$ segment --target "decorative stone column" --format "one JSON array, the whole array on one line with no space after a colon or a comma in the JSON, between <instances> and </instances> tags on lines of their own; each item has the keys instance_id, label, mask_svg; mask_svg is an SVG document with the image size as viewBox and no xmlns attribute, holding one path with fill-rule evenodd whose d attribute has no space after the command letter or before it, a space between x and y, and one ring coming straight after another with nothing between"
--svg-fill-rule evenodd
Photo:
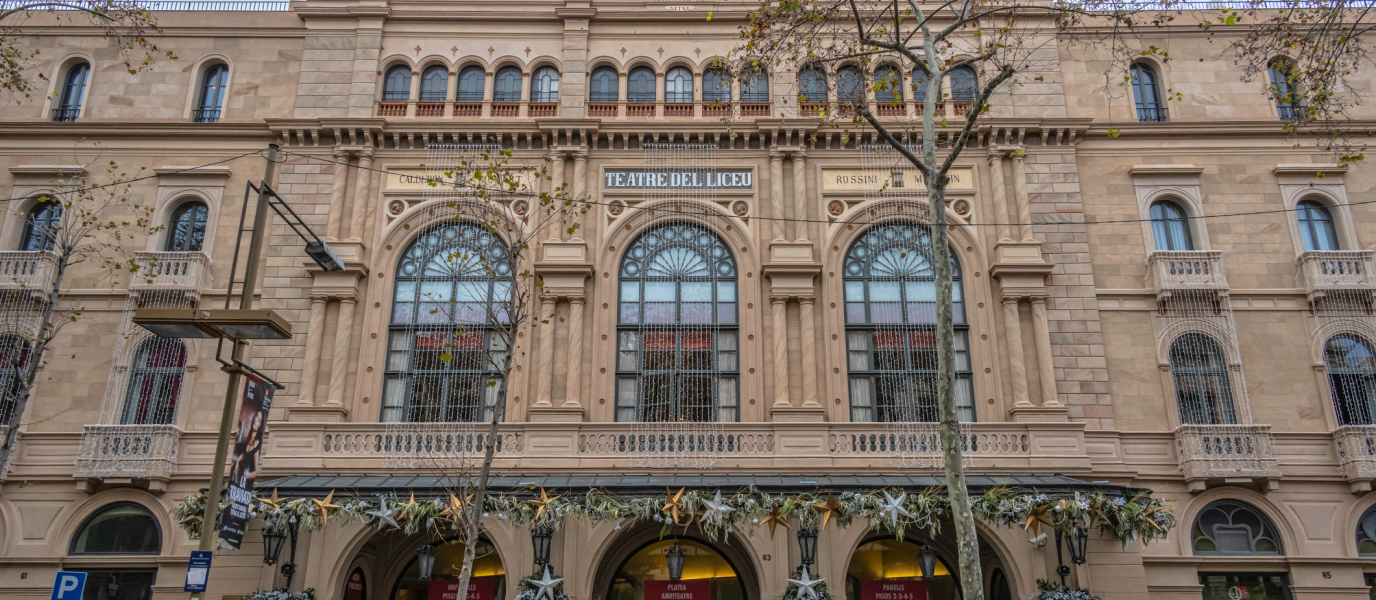
<instances>
[{"instance_id":1,"label":"decorative stone column","mask_svg":"<svg viewBox=\"0 0 1376 600\"><path fill-rule=\"evenodd\" d=\"M800 319L802 393L803 398L802 407L819 407L817 396L817 369L814 314L815 297L799 297Z\"/></svg>"},{"instance_id":2,"label":"decorative stone column","mask_svg":"<svg viewBox=\"0 0 1376 600\"><path fill-rule=\"evenodd\" d=\"M530 210L540 215L540 226L548 228L548 241L561 241L560 227L554 225L553 221L557 220L557 213L540 205L538 198L532 198ZM552 155L550 190L551 195L555 194L564 185L566 156L564 152L556 150Z\"/></svg>"},{"instance_id":3,"label":"decorative stone column","mask_svg":"<svg viewBox=\"0 0 1376 600\"><path fill-rule=\"evenodd\" d=\"M553 360L555 329L556 320L553 316L557 297L548 295L541 295L540 312L532 318L535 323L548 319L548 323L541 325L540 334L539 359L536 375L537 386L535 407L551 407L551 396L553 372Z\"/></svg>"},{"instance_id":4,"label":"decorative stone column","mask_svg":"<svg viewBox=\"0 0 1376 600\"><path fill-rule=\"evenodd\" d=\"M576 202L573 206L575 210L581 212L584 207L577 203L587 202L588 176L587 170L588 152L585 148L574 153L575 166L574 173L573 198ZM582 214L576 214L573 222L579 225L574 231L571 240L579 241L583 240L583 229L586 225L586 220Z\"/></svg>"},{"instance_id":5,"label":"decorative stone column","mask_svg":"<svg viewBox=\"0 0 1376 600\"><path fill-rule=\"evenodd\" d=\"M805 153L801 151L793 151L791 155L793 170L794 204L795 235L797 243L808 243L808 222L809 217L807 207L809 205L807 193L806 178Z\"/></svg>"},{"instance_id":6,"label":"decorative stone column","mask_svg":"<svg viewBox=\"0 0 1376 600\"><path fill-rule=\"evenodd\" d=\"M371 169L373 162L373 154L371 148L360 153L359 160L359 167L353 204L351 211L351 220L348 237L356 240L361 239L364 227L364 220L367 214L367 208L371 184Z\"/></svg>"},{"instance_id":7,"label":"decorative stone column","mask_svg":"<svg viewBox=\"0 0 1376 600\"><path fill-rule=\"evenodd\" d=\"M581 385L583 342L583 326L582 322L585 304L585 298L581 296L569 297L570 311L568 322L569 335L566 385L565 398L562 406L570 408L581 407Z\"/></svg>"},{"instance_id":8,"label":"decorative stone column","mask_svg":"<svg viewBox=\"0 0 1376 600\"><path fill-rule=\"evenodd\" d=\"M773 367L775 394L774 407L791 407L789 384L787 324L787 318L786 311L787 297L775 297L771 299L773 327L772 333L773 339Z\"/></svg>"},{"instance_id":9,"label":"decorative stone column","mask_svg":"<svg viewBox=\"0 0 1376 600\"><path fill-rule=\"evenodd\" d=\"M1032 232L1029 198L1027 188L1025 162L1025 153L1015 150L1011 156L1013 164L1014 191L1017 210L1018 227L1022 242L1035 242Z\"/></svg>"},{"instance_id":10,"label":"decorative stone column","mask_svg":"<svg viewBox=\"0 0 1376 600\"><path fill-rule=\"evenodd\" d=\"M991 150L987 156L990 170L993 204L994 204L998 238L1000 242L1013 241L1011 235L1011 228L1003 170L1003 159L1005 152L1001 150Z\"/></svg>"},{"instance_id":11,"label":"decorative stone column","mask_svg":"<svg viewBox=\"0 0 1376 600\"><path fill-rule=\"evenodd\" d=\"M1035 343L1038 354L1037 358L1042 398L1042 407L1058 407L1063 405L1059 400L1056 383L1053 358L1049 336L1049 327L1046 309L1047 298L1038 296L1030 297Z\"/></svg>"},{"instance_id":12,"label":"decorative stone column","mask_svg":"<svg viewBox=\"0 0 1376 600\"><path fill-rule=\"evenodd\" d=\"M1028 407L1033 406L1029 400L1028 387L1022 342L1018 298L1014 297L1006 297L1002 299L1004 311L1006 337L1014 402L1014 407Z\"/></svg>"},{"instance_id":13,"label":"decorative stone column","mask_svg":"<svg viewBox=\"0 0 1376 600\"><path fill-rule=\"evenodd\" d=\"M771 195L770 199L771 215L772 219L780 219L786 215L783 200L784 193L782 163L783 154L778 152L771 152L769 157L770 163ZM785 241L785 226L783 221L775 220L773 224L774 234L773 241L781 242Z\"/></svg>"},{"instance_id":14,"label":"decorative stone column","mask_svg":"<svg viewBox=\"0 0 1376 600\"><path fill-rule=\"evenodd\" d=\"M343 234L340 230L343 224L344 201L350 164L350 152L340 149L335 149L333 155L334 159L337 163L332 183L327 230L327 236L336 239L343 239Z\"/></svg>"},{"instance_id":15,"label":"decorative stone column","mask_svg":"<svg viewBox=\"0 0 1376 600\"><path fill-rule=\"evenodd\" d=\"M297 406L313 406L315 403L323 341L324 325L326 313L327 299L324 295L312 295L311 301L303 368L301 386L298 396Z\"/></svg>"},{"instance_id":16,"label":"decorative stone column","mask_svg":"<svg viewBox=\"0 0 1376 600\"><path fill-rule=\"evenodd\" d=\"M344 407L345 386L349 378L348 373L349 355L354 314L357 298L350 296L340 298L338 324L331 365L331 375L326 406Z\"/></svg>"}]
</instances>

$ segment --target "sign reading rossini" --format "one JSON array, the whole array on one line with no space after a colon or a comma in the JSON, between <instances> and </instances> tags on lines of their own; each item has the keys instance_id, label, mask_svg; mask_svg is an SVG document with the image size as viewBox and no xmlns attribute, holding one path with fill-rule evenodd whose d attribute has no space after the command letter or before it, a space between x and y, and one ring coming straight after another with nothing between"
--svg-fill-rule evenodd
<instances>
[{"instance_id":1,"label":"sign reading rossini","mask_svg":"<svg viewBox=\"0 0 1376 600\"><path fill-rule=\"evenodd\" d=\"M748 190L753 189L753 171L749 169L695 170L676 171L670 170L651 170L627 168L607 169L604 173L604 190L640 190L645 189Z\"/></svg>"},{"instance_id":2,"label":"sign reading rossini","mask_svg":"<svg viewBox=\"0 0 1376 600\"><path fill-rule=\"evenodd\" d=\"M897 193L909 189L919 190L925 194L925 182L922 172L912 169L905 169L887 173L875 170L857 169L823 169L823 191L873 191L883 189L887 192ZM974 190L973 171L970 167L954 167L947 172L950 179L947 190Z\"/></svg>"}]
</instances>

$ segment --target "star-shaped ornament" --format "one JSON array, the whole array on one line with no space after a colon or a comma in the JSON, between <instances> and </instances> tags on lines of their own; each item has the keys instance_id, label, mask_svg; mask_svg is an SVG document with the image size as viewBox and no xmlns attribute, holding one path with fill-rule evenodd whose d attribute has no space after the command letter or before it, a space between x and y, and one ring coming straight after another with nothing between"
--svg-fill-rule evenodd
<instances>
[{"instance_id":1,"label":"star-shaped ornament","mask_svg":"<svg viewBox=\"0 0 1376 600\"><path fill-rule=\"evenodd\" d=\"M537 509L536 519L540 518L545 510L550 507L551 503L562 496L549 497L543 487L540 490L540 499L533 499L529 502Z\"/></svg>"},{"instance_id":2,"label":"star-shaped ornament","mask_svg":"<svg viewBox=\"0 0 1376 600\"><path fill-rule=\"evenodd\" d=\"M721 492L717 491L713 500L703 500L702 503L706 508L705 512L714 512L719 513L725 519L730 513L736 510L731 507L722 499Z\"/></svg>"},{"instance_id":3,"label":"star-shaped ornament","mask_svg":"<svg viewBox=\"0 0 1376 600\"><path fill-rule=\"evenodd\" d=\"M554 600L554 587L563 581L563 578L552 578L548 566L546 564L542 579L531 581L534 585L539 586L535 600L539 600L547 595L552 600Z\"/></svg>"},{"instance_id":4,"label":"star-shaped ornament","mask_svg":"<svg viewBox=\"0 0 1376 600\"><path fill-rule=\"evenodd\" d=\"M786 517L781 516L778 506L772 509L771 513L765 516L761 523L762 524L769 524L771 539L773 539L777 524L787 528L791 528Z\"/></svg>"},{"instance_id":5,"label":"star-shaped ornament","mask_svg":"<svg viewBox=\"0 0 1376 600\"><path fill-rule=\"evenodd\" d=\"M389 524L394 528L401 529L394 517L395 512L395 508L387 506L387 500L383 498L378 509L371 511L366 511L365 514L374 517L383 524Z\"/></svg>"},{"instance_id":6,"label":"star-shaped ornament","mask_svg":"<svg viewBox=\"0 0 1376 600\"><path fill-rule=\"evenodd\" d=\"M465 500L461 500L451 493L449 496L449 503L445 510L438 513L437 517L447 518L455 522L457 527L457 522L461 519L465 504L471 501L473 496L469 495Z\"/></svg>"},{"instance_id":7,"label":"star-shaped ornament","mask_svg":"<svg viewBox=\"0 0 1376 600\"><path fill-rule=\"evenodd\" d=\"M821 516L822 520L820 529L824 530L830 518L834 515L839 519L840 516L841 506L829 491L826 502L812 504L813 507L817 509Z\"/></svg>"},{"instance_id":8,"label":"star-shaped ornament","mask_svg":"<svg viewBox=\"0 0 1376 600\"><path fill-rule=\"evenodd\" d=\"M892 529L897 529L898 525L898 519L900 515L911 518L912 516L903 506L903 502L906 497L906 493L902 494L897 498L892 497L886 489L883 493L885 497L885 501L880 503L880 515L887 515Z\"/></svg>"},{"instance_id":9,"label":"star-shaped ornament","mask_svg":"<svg viewBox=\"0 0 1376 600\"><path fill-rule=\"evenodd\" d=\"M271 499L256 498L261 503L270 506L274 511L280 509L280 504L285 500L278 497L278 489L274 487Z\"/></svg>"},{"instance_id":10,"label":"star-shaped ornament","mask_svg":"<svg viewBox=\"0 0 1376 600\"><path fill-rule=\"evenodd\" d=\"M332 490L323 501L312 498L311 501L314 502L321 512L322 520L322 525L327 524L329 511L331 509L338 509L342 507L332 504L332 497L335 490Z\"/></svg>"},{"instance_id":11,"label":"star-shaped ornament","mask_svg":"<svg viewBox=\"0 0 1376 600\"><path fill-rule=\"evenodd\" d=\"M666 486L666 503L661 511L668 514L672 517L673 523L678 524L680 511L679 502L685 492L685 488L681 488L676 494L672 492Z\"/></svg>"},{"instance_id":12,"label":"star-shaped ornament","mask_svg":"<svg viewBox=\"0 0 1376 600\"><path fill-rule=\"evenodd\" d=\"M807 570L807 566L803 565L800 579L789 579L786 581L798 587L798 597L810 600L819 600L820 596L815 588L819 584L825 581L825 578L811 579Z\"/></svg>"}]
</instances>

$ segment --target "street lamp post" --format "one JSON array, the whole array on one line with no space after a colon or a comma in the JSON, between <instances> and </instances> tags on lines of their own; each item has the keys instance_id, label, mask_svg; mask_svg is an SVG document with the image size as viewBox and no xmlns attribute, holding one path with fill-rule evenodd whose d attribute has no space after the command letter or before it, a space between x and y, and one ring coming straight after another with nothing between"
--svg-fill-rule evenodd
<instances>
[{"instance_id":1,"label":"street lamp post","mask_svg":"<svg viewBox=\"0 0 1376 600\"><path fill-rule=\"evenodd\" d=\"M290 540L290 552L288 561L280 567L280 571L286 578L286 587L290 589L292 579L296 570L295 557L299 527L296 517L291 517L288 522L286 533L269 529L264 532L264 564L274 565L278 560L284 544L289 536Z\"/></svg>"},{"instance_id":2,"label":"street lamp post","mask_svg":"<svg viewBox=\"0 0 1376 600\"><path fill-rule=\"evenodd\" d=\"M550 559L552 528L547 525L538 525L531 528L531 536L532 540L534 564L538 573L541 568L549 563Z\"/></svg>"}]
</instances>

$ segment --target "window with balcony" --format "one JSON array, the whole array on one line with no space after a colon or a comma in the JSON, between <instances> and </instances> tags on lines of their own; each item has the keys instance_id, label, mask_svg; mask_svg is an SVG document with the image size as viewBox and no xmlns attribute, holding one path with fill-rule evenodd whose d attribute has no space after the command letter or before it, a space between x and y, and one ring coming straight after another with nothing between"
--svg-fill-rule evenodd
<instances>
[{"instance_id":1,"label":"window with balcony","mask_svg":"<svg viewBox=\"0 0 1376 600\"><path fill-rule=\"evenodd\" d=\"M911 86L915 101L920 103L925 101L928 90L930 76L920 69L914 69L912 73L912 79Z\"/></svg>"},{"instance_id":2,"label":"window with balcony","mask_svg":"<svg viewBox=\"0 0 1376 600\"><path fill-rule=\"evenodd\" d=\"M978 94L978 79L974 69L968 66L962 66L950 71L950 97L955 106L955 112L957 116L965 116L971 111Z\"/></svg>"},{"instance_id":3,"label":"window with balcony","mask_svg":"<svg viewBox=\"0 0 1376 600\"><path fill-rule=\"evenodd\" d=\"M1196 516L1191 532L1193 555L1201 556L1284 556L1281 540L1269 518L1252 506L1235 500L1221 500L1210 503Z\"/></svg>"},{"instance_id":4,"label":"window with balcony","mask_svg":"<svg viewBox=\"0 0 1376 600\"><path fill-rule=\"evenodd\" d=\"M387 70L384 80L384 87L382 101L387 102L407 102L410 98L411 80L412 72L409 65L396 65Z\"/></svg>"},{"instance_id":5,"label":"window with balcony","mask_svg":"<svg viewBox=\"0 0 1376 600\"><path fill-rule=\"evenodd\" d=\"M420 103L439 104L442 112L442 103L447 99L448 73L448 67L441 65L434 65L425 69L422 75L419 100ZM439 115L417 115L421 116L441 116Z\"/></svg>"},{"instance_id":6,"label":"window with balcony","mask_svg":"<svg viewBox=\"0 0 1376 600\"><path fill-rule=\"evenodd\" d=\"M507 103L516 103L522 100L522 73L516 66L502 68L496 75L494 89L494 102Z\"/></svg>"},{"instance_id":7,"label":"window with balcony","mask_svg":"<svg viewBox=\"0 0 1376 600\"><path fill-rule=\"evenodd\" d=\"M128 387L119 424L130 425L166 425L173 424L186 362L186 348L179 339L155 337L142 343L136 352L134 361L131 366Z\"/></svg>"},{"instance_id":8,"label":"window with balcony","mask_svg":"<svg viewBox=\"0 0 1376 600\"><path fill-rule=\"evenodd\" d=\"M590 102L597 103L619 103L619 74L614 67L604 66L598 68L594 71L590 80Z\"/></svg>"},{"instance_id":9,"label":"window with balcony","mask_svg":"<svg viewBox=\"0 0 1376 600\"><path fill-rule=\"evenodd\" d=\"M836 93L838 102L844 104L859 104L865 95L864 80L859 67L847 66L839 69L836 78Z\"/></svg>"},{"instance_id":10,"label":"window with balcony","mask_svg":"<svg viewBox=\"0 0 1376 600\"><path fill-rule=\"evenodd\" d=\"M876 104L890 104L903 101L903 79L900 71L891 66L881 66L874 71L874 78L876 86L875 93Z\"/></svg>"},{"instance_id":11,"label":"window with balcony","mask_svg":"<svg viewBox=\"0 0 1376 600\"><path fill-rule=\"evenodd\" d=\"M1330 338L1325 345L1325 364L1339 426L1356 425L1376 425L1376 354L1369 340L1355 334L1345 333Z\"/></svg>"},{"instance_id":12,"label":"window with balcony","mask_svg":"<svg viewBox=\"0 0 1376 600\"><path fill-rule=\"evenodd\" d=\"M59 94L58 105L53 111L52 120L59 122L72 122L78 118L87 84L90 69L89 64L83 61L72 65L68 70Z\"/></svg>"},{"instance_id":13,"label":"window with balcony","mask_svg":"<svg viewBox=\"0 0 1376 600\"><path fill-rule=\"evenodd\" d=\"M486 74L482 66L472 65L465 68L460 72L456 94L456 101L462 103L480 103L484 101Z\"/></svg>"},{"instance_id":14,"label":"window with balcony","mask_svg":"<svg viewBox=\"0 0 1376 600\"><path fill-rule=\"evenodd\" d=\"M216 123L222 115L227 84L228 68L225 64L215 64L208 67L203 77L197 108L193 112L193 121L201 123Z\"/></svg>"},{"instance_id":15,"label":"window with balcony","mask_svg":"<svg viewBox=\"0 0 1376 600\"><path fill-rule=\"evenodd\" d=\"M844 295L851 415L853 422L935 422L937 415L936 293L932 241L927 225L893 222L872 227L849 248L844 264ZM965 315L959 266L952 252L953 308L957 416L962 421L975 421L973 401L967 319Z\"/></svg>"},{"instance_id":16,"label":"window with balcony","mask_svg":"<svg viewBox=\"0 0 1376 600\"><path fill-rule=\"evenodd\" d=\"M739 99L741 103L762 103L766 104L770 102L768 73L763 68L751 69L742 75L742 85Z\"/></svg>"},{"instance_id":17,"label":"window with balcony","mask_svg":"<svg viewBox=\"0 0 1376 600\"><path fill-rule=\"evenodd\" d=\"M637 67L631 71L628 80L628 103L656 103L656 76L653 70L648 67Z\"/></svg>"},{"instance_id":18,"label":"window with balcony","mask_svg":"<svg viewBox=\"0 0 1376 600\"><path fill-rule=\"evenodd\" d=\"M25 219L24 229L19 248L20 251L35 252L48 251L52 249L61 224L62 205L54 200L45 198L34 205Z\"/></svg>"},{"instance_id":19,"label":"window with balcony","mask_svg":"<svg viewBox=\"0 0 1376 600\"><path fill-rule=\"evenodd\" d=\"M724 70L717 68L706 69L703 75L703 82L702 99L705 104L726 104L731 102L731 78Z\"/></svg>"},{"instance_id":20,"label":"window with balcony","mask_svg":"<svg viewBox=\"0 0 1376 600\"><path fill-rule=\"evenodd\" d=\"M1169 363L1177 398L1181 423L1185 425L1214 425L1237 424L1234 406L1228 366L1223 352L1216 341L1202 333L1186 333L1174 341L1169 352Z\"/></svg>"},{"instance_id":21,"label":"window with balcony","mask_svg":"<svg viewBox=\"0 0 1376 600\"><path fill-rule=\"evenodd\" d=\"M27 366L30 354L31 344L26 340L13 334L0 336L0 424L8 424L11 420L18 396L22 390L23 373Z\"/></svg>"},{"instance_id":22,"label":"window with balcony","mask_svg":"<svg viewBox=\"0 0 1376 600\"><path fill-rule=\"evenodd\" d=\"M1304 116L1303 108L1299 103L1299 99L1295 85L1294 65L1285 59L1279 58L1271 62L1268 69L1272 95L1276 103L1278 118L1282 120L1293 120Z\"/></svg>"},{"instance_id":23,"label":"window with balcony","mask_svg":"<svg viewBox=\"0 0 1376 600\"><path fill-rule=\"evenodd\" d=\"M693 103L693 92L694 78L692 73L685 67L676 67L669 70L665 79L665 103Z\"/></svg>"},{"instance_id":24,"label":"window with balcony","mask_svg":"<svg viewBox=\"0 0 1376 600\"><path fill-rule=\"evenodd\" d=\"M1304 200L1299 203L1296 210L1296 214L1303 246L1306 251L1334 251L1341 250L1331 212L1322 204L1313 200Z\"/></svg>"},{"instance_id":25,"label":"window with balcony","mask_svg":"<svg viewBox=\"0 0 1376 600\"><path fill-rule=\"evenodd\" d=\"M172 252L194 252L202 250L204 242L208 216L208 207L201 201L191 201L183 204L174 211L168 227L167 241L165 245L165 251Z\"/></svg>"},{"instance_id":26,"label":"window with balcony","mask_svg":"<svg viewBox=\"0 0 1376 600\"><path fill-rule=\"evenodd\" d=\"M532 78L531 102L549 103L558 102L560 77L559 71L552 67L542 67L535 72Z\"/></svg>"},{"instance_id":27,"label":"window with balcony","mask_svg":"<svg viewBox=\"0 0 1376 600\"><path fill-rule=\"evenodd\" d=\"M801 102L808 103L826 103L828 99L826 74L818 67L808 67L800 71L798 77L798 88Z\"/></svg>"},{"instance_id":28,"label":"window with balcony","mask_svg":"<svg viewBox=\"0 0 1376 600\"><path fill-rule=\"evenodd\" d=\"M1144 122L1162 122L1167 121L1167 112L1161 99L1157 74L1151 66L1143 63L1135 63L1130 66L1129 75L1131 82L1133 95L1139 121Z\"/></svg>"},{"instance_id":29,"label":"window with balcony","mask_svg":"<svg viewBox=\"0 0 1376 600\"><path fill-rule=\"evenodd\" d=\"M1192 242L1189 219L1179 204L1169 200L1161 200L1152 204L1149 211L1156 250L1165 251L1190 251L1195 249Z\"/></svg>"},{"instance_id":30,"label":"window with balcony","mask_svg":"<svg viewBox=\"0 0 1376 600\"><path fill-rule=\"evenodd\" d=\"M738 366L737 269L731 250L711 231L696 224L670 223L648 229L627 249L620 268L616 403L617 422L713 421L732 422L739 420Z\"/></svg>"},{"instance_id":31,"label":"window with balcony","mask_svg":"<svg viewBox=\"0 0 1376 600\"><path fill-rule=\"evenodd\" d=\"M494 374L504 362L505 340L493 331L495 325L506 322L512 292L510 267L504 240L472 223L447 222L420 233L405 251L398 265L390 327L381 419L385 422L467 422L491 420L500 403Z\"/></svg>"}]
</instances>

